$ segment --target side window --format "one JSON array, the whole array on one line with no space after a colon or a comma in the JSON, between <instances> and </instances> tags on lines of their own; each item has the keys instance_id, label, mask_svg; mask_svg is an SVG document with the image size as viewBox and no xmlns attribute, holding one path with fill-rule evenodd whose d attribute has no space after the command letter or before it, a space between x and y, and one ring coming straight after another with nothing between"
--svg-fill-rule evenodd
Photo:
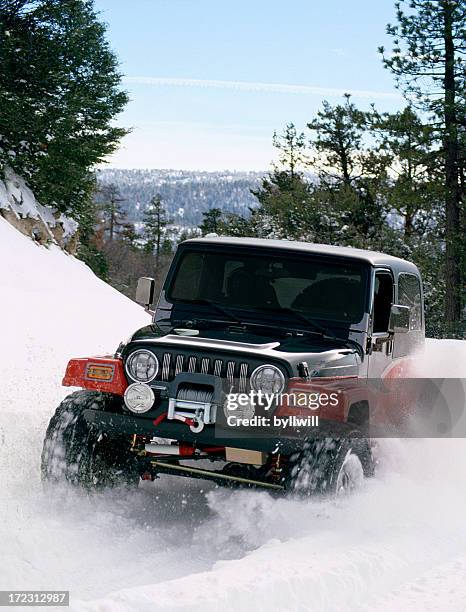
<instances>
[{"instance_id":1,"label":"side window","mask_svg":"<svg viewBox=\"0 0 466 612\"><path fill-rule=\"evenodd\" d=\"M403 273L399 275L398 282L398 304L411 307L410 316L410 330L422 330L422 324L421 288L419 277L412 274Z\"/></svg>"},{"instance_id":2,"label":"side window","mask_svg":"<svg viewBox=\"0 0 466 612\"><path fill-rule=\"evenodd\" d=\"M374 296L373 332L376 333L388 332L390 312L393 299L393 283L391 275L384 272L376 273L375 281Z\"/></svg>"}]
</instances>

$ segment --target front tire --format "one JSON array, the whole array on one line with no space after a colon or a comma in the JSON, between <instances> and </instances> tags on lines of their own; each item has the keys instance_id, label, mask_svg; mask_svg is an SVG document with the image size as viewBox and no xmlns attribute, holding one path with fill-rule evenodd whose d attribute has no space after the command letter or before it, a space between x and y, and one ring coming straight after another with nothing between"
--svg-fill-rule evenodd
<instances>
[{"instance_id":1,"label":"front tire","mask_svg":"<svg viewBox=\"0 0 466 612\"><path fill-rule=\"evenodd\" d=\"M303 495L321 494L331 496L337 496L351 493L360 488L365 477L373 476L374 467L370 445L367 439L356 436L352 437L348 436L340 439L325 438L306 442L303 451L290 462L286 485L287 490Z\"/></svg>"},{"instance_id":2,"label":"front tire","mask_svg":"<svg viewBox=\"0 0 466 612\"><path fill-rule=\"evenodd\" d=\"M112 397L102 393L89 391L78 391L65 398L57 409L48 426L44 442L41 460L41 472L42 480L48 482L66 482L89 489L100 489L116 486L136 486L139 480L136 460L130 452L127 437L112 437L100 432L83 418L83 411L89 408L103 410L107 407Z\"/></svg>"}]
</instances>

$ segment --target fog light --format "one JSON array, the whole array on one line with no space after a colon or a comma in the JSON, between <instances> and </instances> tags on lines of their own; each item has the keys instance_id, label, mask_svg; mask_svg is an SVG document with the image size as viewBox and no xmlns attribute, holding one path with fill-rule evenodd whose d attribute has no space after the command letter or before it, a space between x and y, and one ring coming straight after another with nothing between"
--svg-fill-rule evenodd
<instances>
[{"instance_id":1,"label":"fog light","mask_svg":"<svg viewBox=\"0 0 466 612\"><path fill-rule=\"evenodd\" d=\"M151 409L154 403L155 397L151 388L147 385L143 383L134 383L127 387L124 396L124 401L127 408L134 413L139 414L144 413Z\"/></svg>"},{"instance_id":2,"label":"fog light","mask_svg":"<svg viewBox=\"0 0 466 612\"><path fill-rule=\"evenodd\" d=\"M246 396L242 398L239 396L231 393L227 398L224 404L223 409L226 419L231 416L233 416L237 419L252 419L255 414L255 405L251 398Z\"/></svg>"}]
</instances>

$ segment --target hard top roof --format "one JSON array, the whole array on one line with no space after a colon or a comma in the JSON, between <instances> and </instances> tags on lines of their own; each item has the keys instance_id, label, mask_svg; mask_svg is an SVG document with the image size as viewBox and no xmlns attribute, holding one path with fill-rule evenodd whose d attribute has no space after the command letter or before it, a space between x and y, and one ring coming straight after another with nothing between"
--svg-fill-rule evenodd
<instances>
[{"instance_id":1,"label":"hard top roof","mask_svg":"<svg viewBox=\"0 0 466 612\"><path fill-rule=\"evenodd\" d=\"M329 245L286 240L230 237L222 236L206 236L206 237L190 239L181 243L188 245L202 245L202 244L237 247L244 246L294 251L298 251L320 255L350 258L366 262L374 266L386 266L398 270L419 274L415 265L405 260L382 253L350 247L344 247Z\"/></svg>"}]
</instances>

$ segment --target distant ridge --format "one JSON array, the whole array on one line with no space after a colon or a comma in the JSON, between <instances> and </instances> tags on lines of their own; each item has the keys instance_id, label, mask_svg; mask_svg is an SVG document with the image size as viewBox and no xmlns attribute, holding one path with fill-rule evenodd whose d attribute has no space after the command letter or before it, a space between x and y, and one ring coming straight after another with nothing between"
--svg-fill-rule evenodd
<instances>
[{"instance_id":1,"label":"distant ridge","mask_svg":"<svg viewBox=\"0 0 466 612\"><path fill-rule=\"evenodd\" d=\"M167 210L174 223L185 226L197 226L202 220L202 212L215 208L247 216L250 207L257 206L257 200L251 193L251 189L257 188L266 172L218 171L211 172L201 171L145 169L119 169L105 168L97 172L98 184L116 183L124 200L123 206L127 212L130 220L136 222L141 220L145 206L156 193L160 193Z\"/></svg>"}]
</instances>

